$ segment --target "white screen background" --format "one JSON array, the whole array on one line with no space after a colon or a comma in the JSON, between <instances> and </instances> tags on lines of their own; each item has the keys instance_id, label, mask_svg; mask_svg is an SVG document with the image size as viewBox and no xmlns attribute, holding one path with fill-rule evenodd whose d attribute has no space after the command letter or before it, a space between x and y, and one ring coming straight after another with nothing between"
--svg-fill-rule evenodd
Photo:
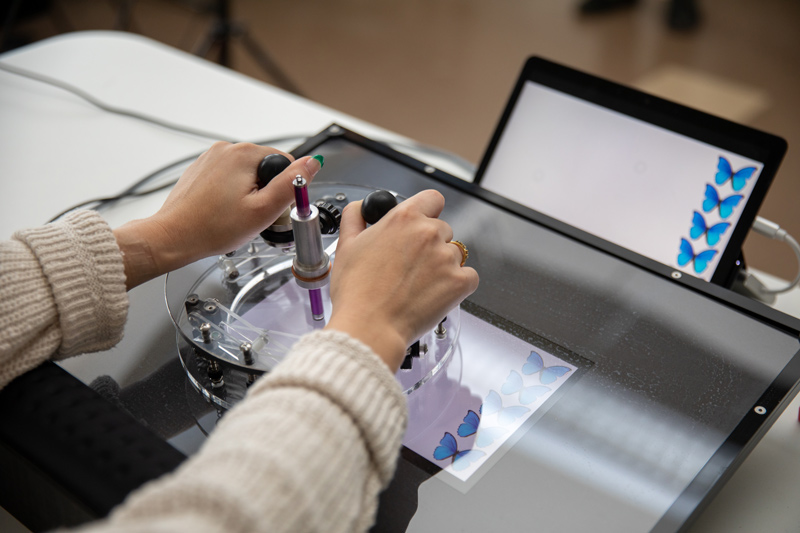
<instances>
[{"instance_id":1,"label":"white screen background","mask_svg":"<svg viewBox=\"0 0 800 533\"><path fill-rule=\"evenodd\" d=\"M526 82L480 183L484 188L580 229L662 263L707 280L711 278L763 166L758 162L624 115L532 82ZM707 184L713 185L723 199L733 194L741 194L745 197L724 221L732 224L715 246L709 246L703 237L693 241L689 234L694 210L701 213L709 227L721 221L718 210L707 213L702 209ZM730 181L718 186L714 180L720 155L728 159L734 171L753 165L757 169L742 190L733 192ZM680 268L677 261L682 237L690 241L695 254L710 248L719 250L702 273L695 273L692 261Z\"/></svg>"}]
</instances>

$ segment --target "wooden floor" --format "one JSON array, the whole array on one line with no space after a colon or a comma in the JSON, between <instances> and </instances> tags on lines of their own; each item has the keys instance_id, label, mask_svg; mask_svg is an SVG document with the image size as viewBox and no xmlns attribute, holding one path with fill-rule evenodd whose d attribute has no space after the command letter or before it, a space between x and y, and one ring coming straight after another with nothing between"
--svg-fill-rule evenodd
<instances>
[{"instance_id":1,"label":"wooden floor","mask_svg":"<svg viewBox=\"0 0 800 533\"><path fill-rule=\"evenodd\" d=\"M576 0L307 0L301 1L231 0L233 16L249 34L272 57L304 96L420 141L457 153L473 163L478 163L525 58L536 54L624 84L630 84L784 137L791 147L760 213L800 237L800 215L796 206L800 193L800 4L791 0L699 0L703 22L693 33L672 32L665 24L665 0L640 0L636 7L592 18L579 17ZM68 30L113 29L119 25L120 6L131 5L130 30L186 50L194 50L208 33L213 16L188 1L166 0L111 1L85 0L54 0L50 11L18 27L35 40ZM782 244L751 235L744 247L748 264L790 280L798 268L793 254ZM234 43L231 67L272 84L277 80L263 71L237 38Z\"/></svg>"}]
</instances>

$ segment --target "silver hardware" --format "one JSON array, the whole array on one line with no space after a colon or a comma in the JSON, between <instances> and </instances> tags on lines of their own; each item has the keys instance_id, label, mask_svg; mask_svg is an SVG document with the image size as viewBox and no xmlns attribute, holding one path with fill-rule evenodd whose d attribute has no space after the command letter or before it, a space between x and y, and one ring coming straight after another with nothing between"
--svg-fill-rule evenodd
<instances>
[{"instance_id":1,"label":"silver hardware","mask_svg":"<svg viewBox=\"0 0 800 533\"><path fill-rule=\"evenodd\" d=\"M434 333L437 338L437 339L441 340L445 338L446 336L447 330L444 326L444 320L438 324L434 330Z\"/></svg>"},{"instance_id":2,"label":"silver hardware","mask_svg":"<svg viewBox=\"0 0 800 533\"><path fill-rule=\"evenodd\" d=\"M252 346L249 342L245 342L240 345L240 349L243 353L244 359L245 364L252 365L254 361L253 356L252 350Z\"/></svg>"},{"instance_id":3,"label":"silver hardware","mask_svg":"<svg viewBox=\"0 0 800 533\"><path fill-rule=\"evenodd\" d=\"M203 322L199 327L200 332L204 343L208 344L212 342L211 335L211 324L207 322Z\"/></svg>"}]
</instances>

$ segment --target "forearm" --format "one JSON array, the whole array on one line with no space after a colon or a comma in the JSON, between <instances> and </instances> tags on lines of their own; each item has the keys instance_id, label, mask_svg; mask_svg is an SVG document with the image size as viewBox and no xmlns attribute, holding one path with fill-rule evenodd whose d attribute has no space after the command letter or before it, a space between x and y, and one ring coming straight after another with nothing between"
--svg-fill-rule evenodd
<instances>
[{"instance_id":1,"label":"forearm","mask_svg":"<svg viewBox=\"0 0 800 533\"><path fill-rule=\"evenodd\" d=\"M169 235L163 230L159 224L151 219L142 219L129 222L115 229L114 236L121 253L126 280L126 289L129 290L143 283L174 270L201 258L187 255L180 243L171 242Z\"/></svg>"},{"instance_id":2,"label":"forearm","mask_svg":"<svg viewBox=\"0 0 800 533\"><path fill-rule=\"evenodd\" d=\"M374 519L379 491L392 479L406 420L405 398L388 367L363 345L338 332L321 332L304 338L275 372L260 379L249 392L246 400L228 412L202 449L174 475L151 484L132 496L107 522L95 525L101 530L154 531L190 525L203 531L365 531Z\"/></svg>"},{"instance_id":3,"label":"forearm","mask_svg":"<svg viewBox=\"0 0 800 533\"><path fill-rule=\"evenodd\" d=\"M85 352L107 349L117 343L122 335L128 304L120 255L110 228L96 213L84 211L70 214L62 221L15 234L13 239L0 244L0 319L3 325L0 329L0 388L19 375L52 358L58 359Z\"/></svg>"}]
</instances>

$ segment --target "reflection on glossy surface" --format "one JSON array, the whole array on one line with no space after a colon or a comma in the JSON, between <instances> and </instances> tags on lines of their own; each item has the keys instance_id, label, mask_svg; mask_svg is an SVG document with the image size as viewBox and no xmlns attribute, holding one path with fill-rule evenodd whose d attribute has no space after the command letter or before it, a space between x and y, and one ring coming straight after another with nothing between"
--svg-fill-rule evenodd
<instances>
[{"instance_id":1,"label":"reflection on glossy surface","mask_svg":"<svg viewBox=\"0 0 800 533\"><path fill-rule=\"evenodd\" d=\"M718 462L721 445L741 422L755 416L740 442L747 446L768 422L780 397L771 397L767 415L752 415L754 405L798 351L798 339L736 309L527 221L522 218L358 149L342 141L321 146L327 179L391 189L405 196L434 185L447 197L443 217L470 248L470 264L480 272L481 284L471 301L593 362L594 366L560 397L546 413L523 431L513 446L465 493L435 477L430 479L403 455L395 480L379 514L378 531L395 530L380 520L396 524L410 521L408 531L457 530L648 531L668 521L664 531L677 530L742 451L741 444ZM185 374L174 359L175 333L161 315L144 329L153 335L151 343L139 348L135 375L130 374L130 394L140 401L149 400L149 407L135 412L152 427L159 427L162 418L179 414L159 431L191 454L192 441L179 408L166 410L164 404L186 403ZM153 395L132 389L159 373L164 360L171 360L177 368ZM681 501L678 518L674 523L665 518L689 484L701 480L701 486L689 501ZM144 296L154 301L162 292L144 286L131 294L132 301ZM423 394L411 412L441 408ZM218 414L204 401L209 410L194 416L211 427ZM181 303L204 269L179 291ZM455 357L447 370L458 373ZM701 468L715 469L708 478ZM402 507L402 517L392 513Z\"/></svg>"},{"instance_id":2,"label":"reflection on glossy surface","mask_svg":"<svg viewBox=\"0 0 800 533\"><path fill-rule=\"evenodd\" d=\"M266 244L258 237L239 249L223 256L202 260L168 275L165 288L168 308L177 332L177 344L181 362L191 383L205 399L226 410L243 398L248 388L259 376L274 369L288 353L291 347L302 335L324 327L326 321L313 320L306 290L298 286L291 271L295 249L291 244L281 247ZM443 370L451 357L460 331L460 315L457 307L449 312L438 332L430 331L410 348L407 362L398 372L397 377L406 394L412 395ZM313 202L326 202L342 210L350 202L364 198L373 188L338 183L309 186L309 194ZM326 235L321 239L326 252L334 262L337 236ZM326 285L320 290L326 318L331 314L330 294Z\"/></svg>"},{"instance_id":3,"label":"reflection on glossy surface","mask_svg":"<svg viewBox=\"0 0 800 533\"><path fill-rule=\"evenodd\" d=\"M742 450L739 444L728 450L723 444L743 419L748 420L755 404L799 350L797 339L730 306L519 217L472 198L442 183L436 186L447 198L443 217L470 248L470 263L481 274L481 285L470 301L593 362L594 366L552 406L476 484L464 494L436 476L419 486L419 506L408 530L429 531L435 528L481 531L496 530L499 517L506 529L625 531L673 530L680 527ZM390 187L406 196L432 183L399 165L392 165L342 141L326 142L326 179L336 179L339 172L377 187ZM700 484L687 501L680 498L693 481ZM767 419L754 418L746 439ZM717 472L708 478L703 468Z\"/></svg>"}]
</instances>

